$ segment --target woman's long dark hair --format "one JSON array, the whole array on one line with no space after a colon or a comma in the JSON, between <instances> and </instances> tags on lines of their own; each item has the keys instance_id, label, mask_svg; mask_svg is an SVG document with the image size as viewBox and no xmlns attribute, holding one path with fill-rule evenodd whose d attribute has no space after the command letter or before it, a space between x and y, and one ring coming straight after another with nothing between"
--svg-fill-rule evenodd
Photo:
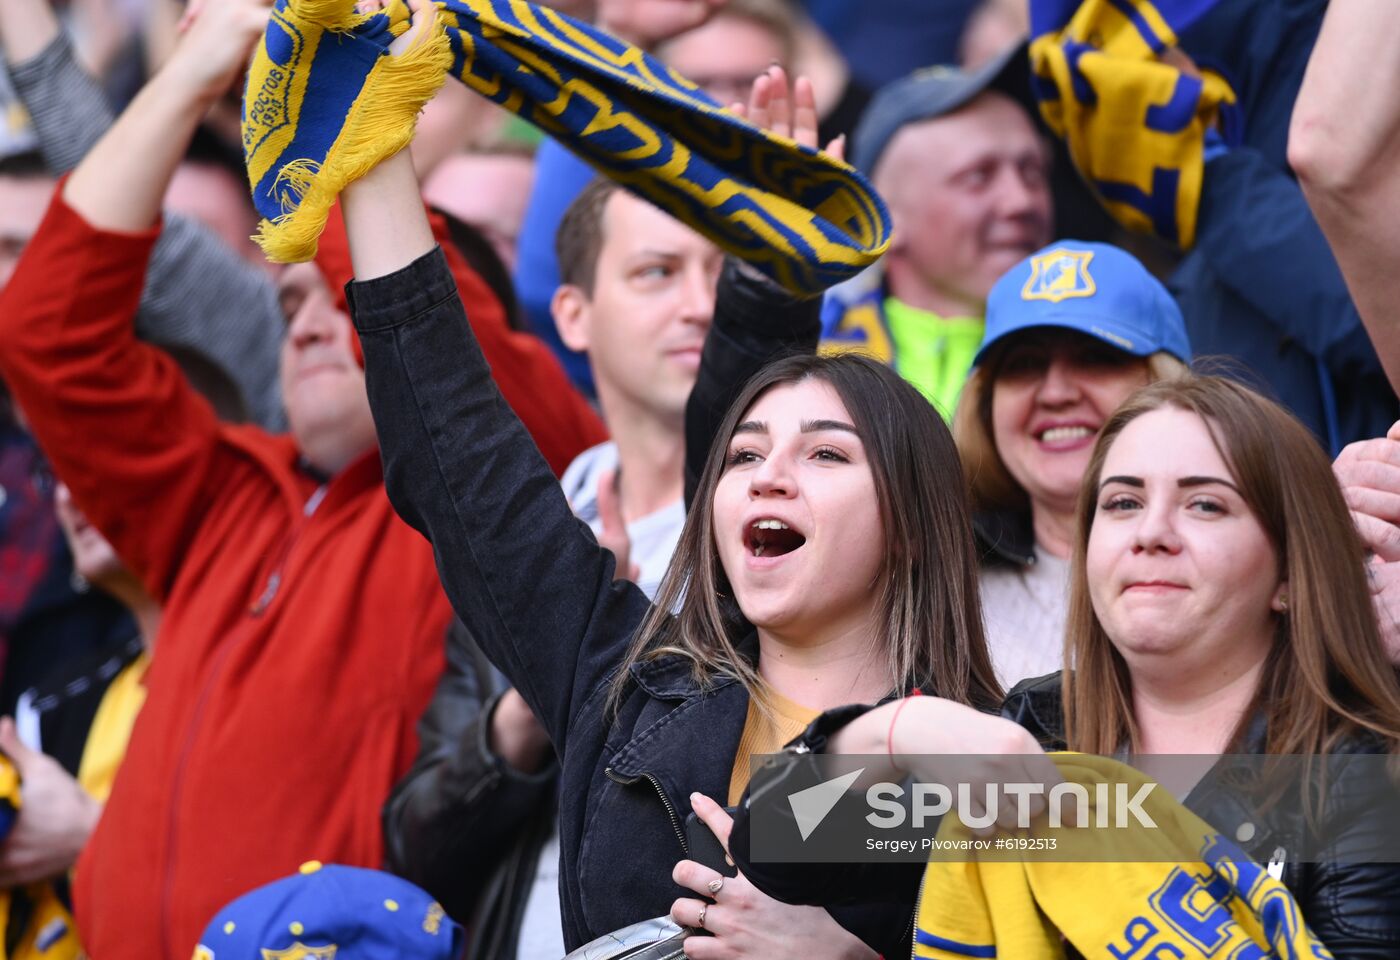
<instances>
[{"instance_id":1,"label":"woman's long dark hair","mask_svg":"<svg viewBox=\"0 0 1400 960\"><path fill-rule=\"evenodd\" d=\"M890 692L903 692L909 687L984 709L996 708L1002 697L984 641L976 558L967 493L958 456L949 431L929 401L891 369L861 356L798 356L774 362L754 377L735 401L713 441L683 532L651 613L635 637L613 687L613 705L620 703L631 664L665 653L690 658L697 682L704 684L722 676L737 679L760 704L766 703L755 666L738 651L738 641L753 629L740 610L721 564L713 531L713 500L735 428L754 403L771 388L813 380L828 384L841 398L863 443L871 469L888 553L879 575L878 637L886 652Z\"/></svg>"}]
</instances>

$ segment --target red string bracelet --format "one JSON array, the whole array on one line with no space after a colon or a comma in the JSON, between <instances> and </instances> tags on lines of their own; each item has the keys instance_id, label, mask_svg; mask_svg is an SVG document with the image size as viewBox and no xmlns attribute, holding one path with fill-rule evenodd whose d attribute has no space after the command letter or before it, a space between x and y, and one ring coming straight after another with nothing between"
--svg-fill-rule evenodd
<instances>
[{"instance_id":1,"label":"red string bracelet","mask_svg":"<svg viewBox=\"0 0 1400 960\"><path fill-rule=\"evenodd\" d=\"M908 697L901 699L892 717L887 735L887 754L892 763L898 770L898 765L894 764L893 747L893 735L897 721L902 711L912 697L922 696L921 690L916 687L913 689Z\"/></svg>"}]
</instances>

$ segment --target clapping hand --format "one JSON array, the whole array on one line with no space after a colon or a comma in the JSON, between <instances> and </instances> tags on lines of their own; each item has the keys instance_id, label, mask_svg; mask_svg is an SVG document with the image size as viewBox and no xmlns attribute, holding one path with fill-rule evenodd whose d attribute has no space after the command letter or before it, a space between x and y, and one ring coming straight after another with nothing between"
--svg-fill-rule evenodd
<instances>
[{"instance_id":1,"label":"clapping hand","mask_svg":"<svg viewBox=\"0 0 1400 960\"><path fill-rule=\"evenodd\" d=\"M596 501L602 529L598 537L599 544L613 553L615 558L614 579L625 579L637 582L641 576L639 566L630 560L630 539L622 512L619 478L620 470L607 470L600 475Z\"/></svg>"}]
</instances>

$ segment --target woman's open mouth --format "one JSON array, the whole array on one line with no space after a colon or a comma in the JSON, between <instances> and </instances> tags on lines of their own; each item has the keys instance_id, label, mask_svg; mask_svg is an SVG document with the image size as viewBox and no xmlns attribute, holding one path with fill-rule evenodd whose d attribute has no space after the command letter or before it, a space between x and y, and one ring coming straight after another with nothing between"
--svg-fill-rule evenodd
<instances>
[{"instance_id":1,"label":"woman's open mouth","mask_svg":"<svg viewBox=\"0 0 1400 960\"><path fill-rule=\"evenodd\" d=\"M772 518L761 518L752 522L746 527L744 539L746 547L754 557L776 557L788 554L805 544L806 537L783 521Z\"/></svg>"}]
</instances>

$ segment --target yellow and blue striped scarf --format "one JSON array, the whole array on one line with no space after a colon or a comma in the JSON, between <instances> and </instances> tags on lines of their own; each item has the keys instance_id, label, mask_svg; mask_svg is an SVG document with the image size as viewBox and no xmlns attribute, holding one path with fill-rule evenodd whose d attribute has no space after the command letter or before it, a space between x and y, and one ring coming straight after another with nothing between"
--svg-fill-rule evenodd
<instances>
[{"instance_id":1,"label":"yellow and blue striped scarf","mask_svg":"<svg viewBox=\"0 0 1400 960\"><path fill-rule=\"evenodd\" d=\"M1082 856L1084 862L1049 862L1047 854L989 854L982 860L928 863L921 888L912 956L917 960L966 960L970 957L1024 960L1064 960L1066 941L1085 957L1127 957L1230 958L1234 960L1324 960L1332 955L1311 933L1288 889L1229 841L1159 788L1141 804L1159 829L1060 829L1056 857ZM1148 780L1137 770L1101 757L1064 753L1052 755L1065 781L1083 784L1092 799L1096 784L1127 784L1131 796ZM940 840L971 839L971 834L955 817L947 816L940 827ZM1125 851L1140 861L1120 862Z\"/></svg>"},{"instance_id":2,"label":"yellow and blue striped scarf","mask_svg":"<svg viewBox=\"0 0 1400 960\"><path fill-rule=\"evenodd\" d=\"M727 112L688 81L634 47L548 8L516 0L437 0L439 19L434 35L401 58L387 55L387 46L408 27L408 7L398 0L381 13L357 15L352 0L277 0L269 27L249 69L243 110L243 140L254 202L263 218L257 239L271 260L298 261L311 258L330 206L343 187L410 142L418 111L449 73L472 89L536 124L599 169L796 292L814 293L853 275L878 258L888 246L892 224L882 199L852 167L759 129Z\"/></svg>"},{"instance_id":3,"label":"yellow and blue striped scarf","mask_svg":"<svg viewBox=\"0 0 1400 960\"><path fill-rule=\"evenodd\" d=\"M1066 140L1073 162L1114 218L1132 230L1156 234L1185 250L1193 246L1204 172L1204 151L1208 129L1237 102L1235 93L1221 76L1208 71L1193 77L1158 58L1178 44L1177 34L1214 6L1214 0L1032 0L1032 84L1042 117L1056 134Z\"/></svg>"}]
</instances>

